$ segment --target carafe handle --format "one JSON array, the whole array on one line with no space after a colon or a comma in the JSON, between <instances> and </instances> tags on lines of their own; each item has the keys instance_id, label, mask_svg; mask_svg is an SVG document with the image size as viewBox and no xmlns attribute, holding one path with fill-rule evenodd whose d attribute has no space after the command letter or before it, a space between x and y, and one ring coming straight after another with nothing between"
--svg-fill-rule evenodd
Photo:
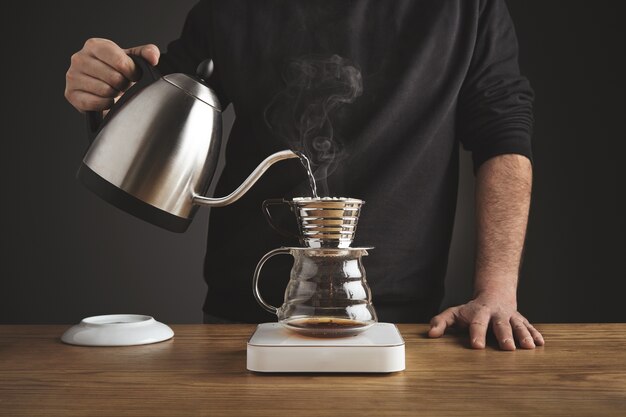
<instances>
[{"instance_id":1,"label":"carafe handle","mask_svg":"<svg viewBox=\"0 0 626 417\"><path fill-rule=\"evenodd\" d=\"M282 254L286 254L291 255L291 250L287 248L277 248L265 254L260 260L257 265L254 273L253 282L253 293L256 300L264 309L273 314L277 314L278 308L271 305L266 302L262 297L260 293L258 284L261 270L266 261L272 257L276 255Z\"/></svg>"}]
</instances>

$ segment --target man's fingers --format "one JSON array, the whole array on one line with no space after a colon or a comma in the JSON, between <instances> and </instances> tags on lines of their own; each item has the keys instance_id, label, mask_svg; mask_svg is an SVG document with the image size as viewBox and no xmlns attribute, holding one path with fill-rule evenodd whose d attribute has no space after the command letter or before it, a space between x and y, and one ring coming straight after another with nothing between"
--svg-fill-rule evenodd
<instances>
[{"instance_id":1,"label":"man's fingers","mask_svg":"<svg viewBox=\"0 0 626 417\"><path fill-rule=\"evenodd\" d=\"M530 323L526 322L526 326L534 341L535 345L539 346L543 346L545 345L545 341L543 337L539 331L532 325Z\"/></svg>"},{"instance_id":2,"label":"man's fingers","mask_svg":"<svg viewBox=\"0 0 626 417\"><path fill-rule=\"evenodd\" d=\"M83 55L82 57L78 57L75 59L80 61L77 70L89 76L100 80L106 83L113 88L119 91L123 91L130 85L130 81L122 74L100 60L91 56L87 56Z\"/></svg>"},{"instance_id":3,"label":"man's fingers","mask_svg":"<svg viewBox=\"0 0 626 417\"><path fill-rule=\"evenodd\" d=\"M73 106L78 110L82 112L85 111L99 111L110 108L114 102L113 98L103 98L87 92L75 90L70 93L71 97L68 97L68 99Z\"/></svg>"},{"instance_id":4,"label":"man's fingers","mask_svg":"<svg viewBox=\"0 0 626 417\"><path fill-rule=\"evenodd\" d=\"M499 345L502 350L507 350L511 351L516 349L514 341L511 327L508 319L501 316L494 316L492 319L492 328Z\"/></svg>"},{"instance_id":5,"label":"man's fingers","mask_svg":"<svg viewBox=\"0 0 626 417\"><path fill-rule=\"evenodd\" d=\"M438 315L433 318L430 323L431 327L428 333L429 337L435 338L440 337L444 334L446 328L452 326L455 322L455 317L456 307L452 307L447 309Z\"/></svg>"},{"instance_id":6,"label":"man's fingers","mask_svg":"<svg viewBox=\"0 0 626 417\"><path fill-rule=\"evenodd\" d=\"M519 316L520 317L512 317L510 321L510 325L512 326L514 335L520 346L525 349L535 349L535 344L527 326L526 321L523 317Z\"/></svg>"},{"instance_id":7,"label":"man's fingers","mask_svg":"<svg viewBox=\"0 0 626 417\"><path fill-rule=\"evenodd\" d=\"M105 98L113 98L118 96L122 93L120 91L112 87L107 83L101 80L82 73L75 73L71 71L67 73L67 78L72 80L74 90L89 92L94 95Z\"/></svg>"},{"instance_id":8,"label":"man's fingers","mask_svg":"<svg viewBox=\"0 0 626 417\"><path fill-rule=\"evenodd\" d=\"M143 57L146 60L153 66L157 66L160 56L160 51L156 45L152 44L144 45L126 49L125 52L130 55L135 55Z\"/></svg>"},{"instance_id":9,"label":"man's fingers","mask_svg":"<svg viewBox=\"0 0 626 417\"><path fill-rule=\"evenodd\" d=\"M151 44L125 50L110 40L97 38L92 38L87 40L81 50L72 55L70 67L66 74L66 81L65 96L70 103L80 111L102 110L110 108L116 98L130 86L132 81L136 81L140 77L140 72L128 54L136 54L141 56L153 65L157 64L161 53L156 46Z\"/></svg>"},{"instance_id":10,"label":"man's fingers","mask_svg":"<svg viewBox=\"0 0 626 417\"><path fill-rule=\"evenodd\" d=\"M486 342L486 335L490 318L489 312L486 310L481 310L473 317L470 323L469 328L470 341L472 348L477 349L481 349L485 348Z\"/></svg>"},{"instance_id":11,"label":"man's fingers","mask_svg":"<svg viewBox=\"0 0 626 417\"><path fill-rule=\"evenodd\" d=\"M136 81L137 77L135 66L131 58L126 53L126 52L113 42L106 39L89 39L85 44L84 50L91 55L104 63L123 75L126 78L131 81Z\"/></svg>"}]
</instances>

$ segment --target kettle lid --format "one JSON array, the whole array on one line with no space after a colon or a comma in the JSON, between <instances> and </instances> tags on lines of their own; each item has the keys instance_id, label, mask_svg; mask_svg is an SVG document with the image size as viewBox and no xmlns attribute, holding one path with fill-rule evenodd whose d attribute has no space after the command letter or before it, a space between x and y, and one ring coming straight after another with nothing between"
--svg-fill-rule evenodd
<instances>
[{"instance_id":1,"label":"kettle lid","mask_svg":"<svg viewBox=\"0 0 626 417\"><path fill-rule=\"evenodd\" d=\"M195 77L180 73L176 73L174 74L170 74L163 77L164 80L182 90L187 94L207 104L216 110L221 112L221 106L219 100L214 92L210 88Z\"/></svg>"}]
</instances>

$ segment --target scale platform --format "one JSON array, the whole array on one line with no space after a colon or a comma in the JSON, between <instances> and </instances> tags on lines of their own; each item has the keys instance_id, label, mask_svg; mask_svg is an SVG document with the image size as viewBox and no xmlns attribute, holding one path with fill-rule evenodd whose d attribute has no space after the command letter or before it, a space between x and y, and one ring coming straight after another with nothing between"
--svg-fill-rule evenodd
<instances>
[{"instance_id":1,"label":"scale platform","mask_svg":"<svg viewBox=\"0 0 626 417\"><path fill-rule=\"evenodd\" d=\"M247 370L258 372L353 372L387 373L405 370L405 343L396 326L389 323L377 323L369 329L358 335L339 338L319 338L304 336L288 330L278 323L260 323L247 343Z\"/></svg>"}]
</instances>

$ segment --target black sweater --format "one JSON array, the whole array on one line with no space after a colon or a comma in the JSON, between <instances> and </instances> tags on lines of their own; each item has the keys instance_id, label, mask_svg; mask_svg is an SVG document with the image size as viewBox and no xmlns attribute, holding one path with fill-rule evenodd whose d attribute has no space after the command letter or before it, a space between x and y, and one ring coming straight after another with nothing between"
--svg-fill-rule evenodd
<instances>
[{"instance_id":1,"label":"black sweater","mask_svg":"<svg viewBox=\"0 0 626 417\"><path fill-rule=\"evenodd\" d=\"M376 247L364 261L379 319L387 321L426 321L436 312L443 296L443 285L457 197L459 143L472 152L475 168L493 156L510 152L531 157L532 101L534 95L527 80L519 74L517 40L504 0L310 1L201 1L189 14L180 39L171 43L159 66L162 71L193 73L199 61L211 56L216 66L211 80L224 108L231 102L237 115L227 146L225 169L215 191L220 197L233 191L265 156L289 146L282 137L290 127L272 125L275 116L292 105L270 106L293 77L291 65L300 58L319 60L338 55L360 71L363 91L351 104L342 104L330 117L334 142L341 150L341 158L334 164L327 179L329 195L359 198L366 201L358 227L355 245ZM276 164L241 200L231 206L211 210L205 268L208 291L204 312L247 322L274 320L255 303L251 290L251 277L258 259L271 248L295 244L274 233L265 222L259 206L265 198L309 195L305 174L297 159ZM292 260L279 256L264 268L262 292L273 305L281 304Z\"/></svg>"}]
</instances>

